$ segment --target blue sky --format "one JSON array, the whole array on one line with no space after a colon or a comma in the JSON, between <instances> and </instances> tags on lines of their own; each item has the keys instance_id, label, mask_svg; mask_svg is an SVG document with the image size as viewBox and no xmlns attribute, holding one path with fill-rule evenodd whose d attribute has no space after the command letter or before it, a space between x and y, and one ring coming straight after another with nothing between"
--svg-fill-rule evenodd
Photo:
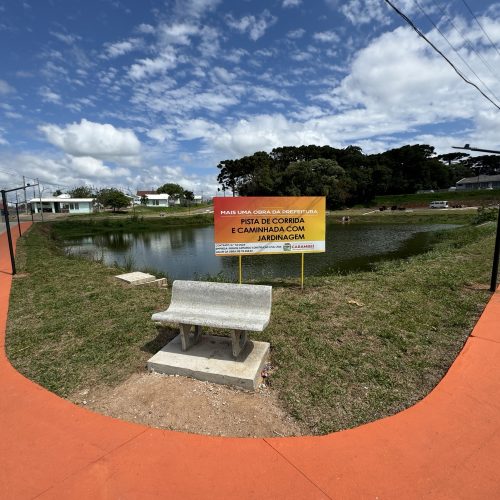
<instances>
[{"instance_id":1,"label":"blue sky","mask_svg":"<svg viewBox=\"0 0 500 500\"><path fill-rule=\"evenodd\" d=\"M144 0L0 0L0 187L19 185L22 175L41 179L48 192L56 183L64 188L86 183L97 186L113 186L131 190L157 187L166 182L177 182L198 194L211 195L215 192L218 161L284 145L325 144L342 148L355 143L368 154L414 142L434 144L439 152L449 152L451 145L471 144L489 149L500 149L500 112L463 81L381 0L176 0L168 1ZM500 2L467 1L493 45L460 0L393 0L463 72L495 100L500 92ZM432 19L448 39L448 43L428 20Z\"/></svg>"}]
</instances>

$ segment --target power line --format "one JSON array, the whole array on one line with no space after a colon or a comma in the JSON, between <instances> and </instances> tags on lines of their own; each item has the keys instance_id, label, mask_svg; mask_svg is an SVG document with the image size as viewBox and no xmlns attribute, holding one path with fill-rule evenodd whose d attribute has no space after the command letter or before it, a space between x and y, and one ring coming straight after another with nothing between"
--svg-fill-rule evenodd
<instances>
[{"instance_id":1,"label":"power line","mask_svg":"<svg viewBox=\"0 0 500 500\"><path fill-rule=\"evenodd\" d=\"M420 10L439 33L442 37L447 43L448 45L475 76L483 85L493 96L498 102L499 100L495 93L491 89L479 76L469 64L462 56L455 47L454 47L446 36L432 19L423 8L418 1L419 0L414 0L415 3ZM477 56L479 54L476 52ZM496 79L496 75L494 75Z\"/></svg>"},{"instance_id":2,"label":"power line","mask_svg":"<svg viewBox=\"0 0 500 500\"><path fill-rule=\"evenodd\" d=\"M500 110L500 106L496 103L475 84L466 78L447 56L429 40L411 20L402 12L389 0L384 0L388 5L410 25L414 31L430 45L453 69L457 73L459 77L467 83L475 88L485 98L499 110Z\"/></svg>"},{"instance_id":3,"label":"power line","mask_svg":"<svg viewBox=\"0 0 500 500\"><path fill-rule=\"evenodd\" d=\"M440 9L442 15L449 21L451 25L460 36L467 46L482 62L488 69L494 78L498 81L500 81L497 73L478 51L475 48L472 43L469 39L455 24L452 19L445 11L442 6L438 2L434 0L433 4Z\"/></svg>"},{"instance_id":4,"label":"power line","mask_svg":"<svg viewBox=\"0 0 500 500\"><path fill-rule=\"evenodd\" d=\"M471 9L466 1L467 0L462 0L462 2L473 18L484 34L488 39L493 47L494 47L496 51L500 56L500 52L496 45L492 40L475 15Z\"/></svg>"}]
</instances>

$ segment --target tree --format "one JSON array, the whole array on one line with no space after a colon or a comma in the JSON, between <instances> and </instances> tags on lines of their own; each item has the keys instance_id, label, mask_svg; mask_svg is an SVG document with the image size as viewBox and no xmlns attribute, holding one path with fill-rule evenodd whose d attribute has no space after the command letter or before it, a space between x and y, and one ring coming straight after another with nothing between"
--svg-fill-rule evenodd
<instances>
[{"instance_id":1,"label":"tree","mask_svg":"<svg viewBox=\"0 0 500 500\"><path fill-rule=\"evenodd\" d=\"M144 195L143 195L140 200L141 205L146 206L147 204L147 197Z\"/></svg>"},{"instance_id":2,"label":"tree","mask_svg":"<svg viewBox=\"0 0 500 500\"><path fill-rule=\"evenodd\" d=\"M183 197L186 201L194 201L194 194L193 192L188 190L184 190Z\"/></svg>"},{"instance_id":3,"label":"tree","mask_svg":"<svg viewBox=\"0 0 500 500\"><path fill-rule=\"evenodd\" d=\"M86 185L82 185L82 186L75 187L69 191L70 196L73 198L93 198L94 196L94 191L92 187Z\"/></svg>"},{"instance_id":4,"label":"tree","mask_svg":"<svg viewBox=\"0 0 500 500\"><path fill-rule=\"evenodd\" d=\"M157 191L158 194L167 194L171 197L175 199L178 199L182 197L184 193L184 188L178 184L172 183L166 183L158 188Z\"/></svg>"},{"instance_id":5,"label":"tree","mask_svg":"<svg viewBox=\"0 0 500 500\"><path fill-rule=\"evenodd\" d=\"M120 208L126 207L130 204L130 200L124 193L119 190L115 188L106 188L100 190L97 196L97 200L102 206L111 208L115 211Z\"/></svg>"},{"instance_id":6,"label":"tree","mask_svg":"<svg viewBox=\"0 0 500 500\"><path fill-rule=\"evenodd\" d=\"M57 189L54 193L53 191L53 196L55 196L56 197L61 195L62 193L63 192L59 189Z\"/></svg>"}]
</instances>

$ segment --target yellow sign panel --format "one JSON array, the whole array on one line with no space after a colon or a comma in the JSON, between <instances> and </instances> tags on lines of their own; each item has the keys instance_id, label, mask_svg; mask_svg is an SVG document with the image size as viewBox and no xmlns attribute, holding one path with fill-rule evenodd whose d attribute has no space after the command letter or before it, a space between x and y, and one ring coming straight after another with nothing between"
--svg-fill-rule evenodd
<instances>
[{"instance_id":1,"label":"yellow sign panel","mask_svg":"<svg viewBox=\"0 0 500 500\"><path fill-rule=\"evenodd\" d=\"M237 255L260 254L325 252L325 197L215 197L214 201L215 255Z\"/></svg>"}]
</instances>

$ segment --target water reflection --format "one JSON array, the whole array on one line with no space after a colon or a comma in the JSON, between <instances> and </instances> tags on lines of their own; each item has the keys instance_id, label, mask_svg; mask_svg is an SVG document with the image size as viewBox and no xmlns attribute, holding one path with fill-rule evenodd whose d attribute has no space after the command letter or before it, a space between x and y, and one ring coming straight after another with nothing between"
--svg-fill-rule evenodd
<instances>
[{"instance_id":1,"label":"water reflection","mask_svg":"<svg viewBox=\"0 0 500 500\"><path fill-rule=\"evenodd\" d=\"M176 227L159 232L127 233L111 233L67 241L68 249L73 253L100 259L110 265L116 263L123 266L125 262L133 262L133 269L144 269L160 271L166 274L172 279L200 279L208 275L216 275L220 273L229 280L235 280L238 272L238 259L234 257L216 257L214 253L213 226L200 227ZM306 275L318 275L334 272L345 272L368 269L377 261L396 258L403 258L423 252L429 248L431 231L453 228L458 226L440 224L412 226L381 224L338 225L327 222L326 241L326 252L322 254L307 254L305 258ZM243 260L245 279L259 279L298 276L300 269L300 255L283 254L270 256L245 256Z\"/></svg>"}]
</instances>

